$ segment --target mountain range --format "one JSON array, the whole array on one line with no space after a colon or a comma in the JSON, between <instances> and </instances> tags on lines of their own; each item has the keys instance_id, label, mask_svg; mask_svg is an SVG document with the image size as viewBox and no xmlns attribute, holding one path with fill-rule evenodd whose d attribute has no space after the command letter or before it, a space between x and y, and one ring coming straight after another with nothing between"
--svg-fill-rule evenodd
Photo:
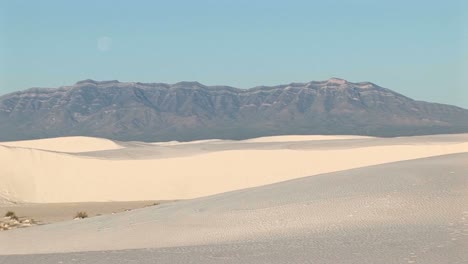
<instances>
[{"instance_id":1,"label":"mountain range","mask_svg":"<svg viewBox=\"0 0 468 264\"><path fill-rule=\"evenodd\" d=\"M314 81L306 83L293 83L269 87L263 86L247 89L240 89L227 86L206 86L197 82L181 82L173 84L83 80L73 85L56 88L33 88L0 96L0 141L6 141L69 136L93 136L125 141L165 141L172 140L185 141L201 139L242 139L263 136L290 134L333 134L364 135L390 137L413 135L468 132L468 110L455 106L414 100L398 93L370 82L353 83L339 78L332 78L325 81Z\"/></svg>"}]
</instances>

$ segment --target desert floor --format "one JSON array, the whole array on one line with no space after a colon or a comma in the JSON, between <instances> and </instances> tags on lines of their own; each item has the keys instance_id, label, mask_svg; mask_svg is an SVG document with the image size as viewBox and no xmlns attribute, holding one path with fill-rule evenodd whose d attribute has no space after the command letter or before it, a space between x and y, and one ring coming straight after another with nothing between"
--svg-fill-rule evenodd
<instances>
[{"instance_id":1,"label":"desert floor","mask_svg":"<svg viewBox=\"0 0 468 264\"><path fill-rule=\"evenodd\" d=\"M157 143L115 142L118 146L107 150L87 148L86 152L37 149L11 144L0 149L0 158L10 161L0 168L2 206L19 207L31 202L42 203L44 207L55 206L53 202L67 202L137 200L142 197L152 197L144 200L170 200L177 196L182 200L118 213L0 232L0 263L286 263L468 263L468 134L396 138L334 137L279 137L240 141L224 141L214 140L184 143L174 142ZM14 163L22 161L22 167Z\"/></svg>"},{"instance_id":2,"label":"desert floor","mask_svg":"<svg viewBox=\"0 0 468 264\"><path fill-rule=\"evenodd\" d=\"M20 204L11 204L0 206L0 216L4 216L9 211L15 212L18 217L23 218L33 219L40 224L47 224L74 219L78 212L86 212L89 217L97 216L105 214L112 214L146 207L168 202L171 201L131 201L129 202L95 202L73 203L62 203L40 204L32 204L28 203Z\"/></svg>"}]
</instances>

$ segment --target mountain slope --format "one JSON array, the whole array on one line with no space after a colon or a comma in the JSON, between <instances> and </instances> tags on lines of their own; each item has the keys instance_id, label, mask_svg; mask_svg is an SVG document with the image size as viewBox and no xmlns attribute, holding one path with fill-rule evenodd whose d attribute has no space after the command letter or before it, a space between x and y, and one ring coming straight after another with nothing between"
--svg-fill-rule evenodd
<instances>
[{"instance_id":1,"label":"mountain slope","mask_svg":"<svg viewBox=\"0 0 468 264\"><path fill-rule=\"evenodd\" d=\"M353 134L379 136L392 136L426 134L468 132L468 110L447 105L416 101L397 93L369 82L353 83L341 79L333 78L326 81L303 83L295 83L271 87L259 87L248 89L240 89L224 86L206 86L196 82L182 82L170 85L159 83L123 83L116 81L103 81L83 80L74 85L53 89L34 88L5 95L0 97L0 141L66 136L90 136L124 140L156 141L167 140L189 140L215 138L240 139L262 136L289 134Z\"/></svg>"}]
</instances>

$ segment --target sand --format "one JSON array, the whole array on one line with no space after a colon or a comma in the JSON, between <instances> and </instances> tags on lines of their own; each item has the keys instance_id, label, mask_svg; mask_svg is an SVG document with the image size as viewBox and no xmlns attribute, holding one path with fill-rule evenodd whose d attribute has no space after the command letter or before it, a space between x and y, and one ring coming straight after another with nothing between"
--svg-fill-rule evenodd
<instances>
[{"instance_id":1,"label":"sand","mask_svg":"<svg viewBox=\"0 0 468 264\"><path fill-rule=\"evenodd\" d=\"M0 217L5 215L9 211L15 212L16 215L20 218L24 218L33 219L40 224L47 224L71 220L75 218L77 212L86 212L90 218L91 217L101 215L117 213L155 205L173 201L133 201L131 202L98 202L76 203L63 203L41 204L7 204L0 207Z\"/></svg>"},{"instance_id":2,"label":"sand","mask_svg":"<svg viewBox=\"0 0 468 264\"><path fill-rule=\"evenodd\" d=\"M126 143L119 143L120 149L115 149L116 144L109 144L110 150L96 150L97 145L105 147L101 140L82 138L75 143L83 150L96 149L92 152L80 153L61 153L31 148L5 146L0 145L0 197L5 197L11 201L31 203L62 203L188 199L284 181L314 175L385 163L468 151L468 135L457 135L414 137L392 139L370 138L331 139L298 141L313 138L300 136L297 141L293 136L270 138L270 143L263 139L259 142L245 141L212 141L189 144L181 143L162 146L155 144L134 142ZM66 139L60 138L44 140L57 151L63 142L64 149L70 150L70 138ZM84 141L101 142L90 147L85 146ZM38 141L33 146L37 147L45 145Z\"/></svg>"},{"instance_id":3,"label":"sand","mask_svg":"<svg viewBox=\"0 0 468 264\"><path fill-rule=\"evenodd\" d=\"M45 150L60 152L77 153L82 152L97 151L101 150L118 149L122 147L115 142L107 139L87 137L63 137L59 138L55 138L34 140L19 141L5 142L0 142L0 145L7 146L25 148Z\"/></svg>"},{"instance_id":4,"label":"sand","mask_svg":"<svg viewBox=\"0 0 468 264\"><path fill-rule=\"evenodd\" d=\"M398 162L302 178L270 185L226 193L207 197L167 204L116 214L4 232L0 234L0 255L50 253L45 255L3 256L0 260L6 263L156 263L376 263L466 263L468 259L468 207L468 153ZM60 252L67 254L49 254Z\"/></svg>"},{"instance_id":5,"label":"sand","mask_svg":"<svg viewBox=\"0 0 468 264\"><path fill-rule=\"evenodd\" d=\"M370 137L363 136L341 135L286 135L282 136L278 136L262 137L251 139L245 140L245 142L290 142L303 141L326 140L332 140L355 139L361 139L372 138Z\"/></svg>"}]
</instances>

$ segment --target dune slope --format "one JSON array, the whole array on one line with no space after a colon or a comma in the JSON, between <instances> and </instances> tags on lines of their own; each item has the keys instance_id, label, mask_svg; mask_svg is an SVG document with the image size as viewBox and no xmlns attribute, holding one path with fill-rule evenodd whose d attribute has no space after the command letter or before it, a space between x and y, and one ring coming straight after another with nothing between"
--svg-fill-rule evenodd
<instances>
[{"instance_id":1,"label":"dune slope","mask_svg":"<svg viewBox=\"0 0 468 264\"><path fill-rule=\"evenodd\" d=\"M468 239L468 153L464 153L386 164L308 177L280 183L132 211L123 213L0 233L0 254L30 254L60 252L84 252L71 254L58 254L34 256L38 263L50 263L56 261L79 263L111 263L118 260L120 264L135 261L142 263L184 263L191 261L202 263L307 263L311 260L318 263L466 263ZM25 256L0 257L9 263L20 263L31 257ZM121 251L91 253L82 251L103 251L107 250L125 250ZM143 250L136 248L153 248Z\"/></svg>"},{"instance_id":2,"label":"dune slope","mask_svg":"<svg viewBox=\"0 0 468 264\"><path fill-rule=\"evenodd\" d=\"M155 200L187 199L278 182L307 176L385 163L468 151L466 136L452 135L449 141L445 139L439 140L435 137L421 137L407 138L403 141L392 139L374 139L313 141L314 145L304 142L287 142L279 144L275 142L260 143L236 142L222 142L163 146L133 143L134 146L110 151L118 158L108 158L109 150L99 151L86 154L59 153L42 150L0 146L0 196L7 197L11 200L39 203L50 203Z\"/></svg>"},{"instance_id":3,"label":"dune slope","mask_svg":"<svg viewBox=\"0 0 468 264\"><path fill-rule=\"evenodd\" d=\"M60 138L41 139L35 140L15 141L7 142L0 142L0 145L13 147L17 147L35 149L46 150L60 152L76 153L83 152L98 151L103 150L118 149L122 147L117 144L111 140L98 138L86 137L64 137Z\"/></svg>"}]
</instances>

